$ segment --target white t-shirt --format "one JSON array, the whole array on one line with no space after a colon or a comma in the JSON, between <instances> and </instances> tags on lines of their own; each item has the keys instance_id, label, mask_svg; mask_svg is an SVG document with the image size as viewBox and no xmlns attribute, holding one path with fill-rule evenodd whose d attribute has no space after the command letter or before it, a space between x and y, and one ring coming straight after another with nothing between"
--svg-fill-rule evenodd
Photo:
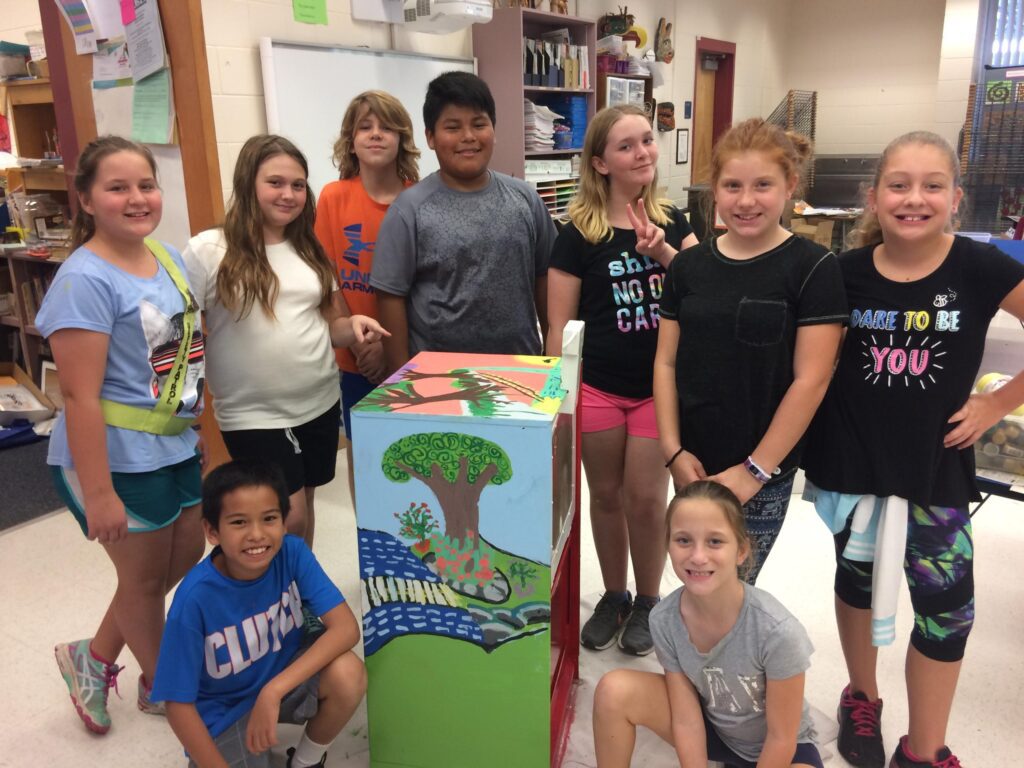
<instances>
[{"instance_id":1,"label":"white t-shirt","mask_svg":"<svg viewBox=\"0 0 1024 768\"><path fill-rule=\"evenodd\" d=\"M222 431L295 427L309 421L326 411L339 399L338 374L327 323L320 311L320 285L316 273L302 260L289 242L265 246L269 263L280 283L274 310L275 318L268 318L257 301L249 313L240 321L216 299L216 273L227 249L222 229L211 229L192 238L182 253L191 286L207 320L207 381L213 395L216 416Z\"/></svg>"}]
</instances>

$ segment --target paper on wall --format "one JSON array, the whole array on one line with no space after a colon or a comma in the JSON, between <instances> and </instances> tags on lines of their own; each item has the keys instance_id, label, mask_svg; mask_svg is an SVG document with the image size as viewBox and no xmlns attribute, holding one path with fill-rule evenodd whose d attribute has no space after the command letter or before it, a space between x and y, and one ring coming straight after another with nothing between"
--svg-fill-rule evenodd
<instances>
[{"instance_id":1,"label":"paper on wall","mask_svg":"<svg viewBox=\"0 0 1024 768\"><path fill-rule=\"evenodd\" d=\"M81 54L94 53L97 48L97 35L88 8L82 0L57 0L57 5L73 34L77 53Z\"/></svg>"},{"instance_id":2,"label":"paper on wall","mask_svg":"<svg viewBox=\"0 0 1024 768\"><path fill-rule=\"evenodd\" d=\"M167 60L164 39L157 0L135 0L135 20L124 26L131 58L132 74L136 84L167 66Z\"/></svg>"},{"instance_id":3,"label":"paper on wall","mask_svg":"<svg viewBox=\"0 0 1024 768\"><path fill-rule=\"evenodd\" d=\"M132 123L134 87L130 81L125 85L102 88L94 88L92 92L97 131L97 135L105 135L110 134L124 136L130 136L132 132Z\"/></svg>"},{"instance_id":4,"label":"paper on wall","mask_svg":"<svg viewBox=\"0 0 1024 768\"><path fill-rule=\"evenodd\" d=\"M296 22L321 25L327 25L328 21L326 4L326 0L292 0L293 12L293 17Z\"/></svg>"},{"instance_id":5,"label":"paper on wall","mask_svg":"<svg viewBox=\"0 0 1024 768\"><path fill-rule=\"evenodd\" d=\"M97 52L93 57L93 88L100 89L116 87L120 85L131 84L132 80L132 71L127 42L121 38L100 43Z\"/></svg>"},{"instance_id":6,"label":"paper on wall","mask_svg":"<svg viewBox=\"0 0 1024 768\"><path fill-rule=\"evenodd\" d=\"M83 0L89 9L97 35L98 39L112 39L124 36L124 27L121 20L120 0Z\"/></svg>"},{"instance_id":7,"label":"paper on wall","mask_svg":"<svg viewBox=\"0 0 1024 768\"><path fill-rule=\"evenodd\" d=\"M172 96L170 70L163 69L143 80L137 81L133 89L131 138L136 141L152 144L171 144L174 115Z\"/></svg>"}]
</instances>

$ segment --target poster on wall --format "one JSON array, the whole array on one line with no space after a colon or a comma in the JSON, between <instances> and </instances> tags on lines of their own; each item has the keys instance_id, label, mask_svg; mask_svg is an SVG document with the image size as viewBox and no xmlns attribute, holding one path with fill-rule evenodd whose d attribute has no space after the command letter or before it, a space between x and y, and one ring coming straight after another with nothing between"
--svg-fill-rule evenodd
<instances>
[{"instance_id":1,"label":"poster on wall","mask_svg":"<svg viewBox=\"0 0 1024 768\"><path fill-rule=\"evenodd\" d=\"M688 163L689 147L689 128L676 129L676 164L684 164Z\"/></svg>"},{"instance_id":2,"label":"poster on wall","mask_svg":"<svg viewBox=\"0 0 1024 768\"><path fill-rule=\"evenodd\" d=\"M157 0L134 0L134 17L131 22L125 24L125 32L131 57L132 74L136 83L166 67L167 61L164 39Z\"/></svg>"}]
</instances>

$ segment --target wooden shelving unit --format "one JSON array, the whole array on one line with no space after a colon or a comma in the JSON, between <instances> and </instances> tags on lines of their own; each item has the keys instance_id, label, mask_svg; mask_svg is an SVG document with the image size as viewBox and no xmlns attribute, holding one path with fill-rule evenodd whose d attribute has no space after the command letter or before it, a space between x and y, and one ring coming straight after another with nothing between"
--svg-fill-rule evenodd
<instances>
[{"instance_id":1,"label":"wooden shelving unit","mask_svg":"<svg viewBox=\"0 0 1024 768\"><path fill-rule=\"evenodd\" d=\"M0 250L0 294L11 295L11 313L0 315L0 359L17 363L41 387L40 362L49 358L49 351L45 341L34 323L35 315L41 300L64 256L56 256L45 259L34 257L20 250Z\"/></svg>"},{"instance_id":2,"label":"wooden shelving unit","mask_svg":"<svg viewBox=\"0 0 1024 768\"><path fill-rule=\"evenodd\" d=\"M543 95L582 94L586 97L588 125L595 112L596 94L594 87L578 88L523 85L523 38L538 38L543 32L566 28L574 44L587 46L590 77L594 79L596 72L596 24L593 20L525 8L495 8L490 23L473 25L473 49L478 61L479 74L488 84L495 99L497 128L501 138L496 143L490 167L521 179L525 179L525 159L568 157L581 153L579 148L525 151L524 111L523 104L524 98L534 99ZM563 191L556 194L547 193L554 203L566 198L560 207L549 205L552 215L558 215L575 190L576 178L568 176L561 179L547 179L535 182L543 198L552 183ZM568 184L571 192L564 193Z\"/></svg>"},{"instance_id":3,"label":"wooden shelving unit","mask_svg":"<svg viewBox=\"0 0 1024 768\"><path fill-rule=\"evenodd\" d=\"M18 157L43 158L46 152L53 150L52 138L56 133L57 122L54 107L53 94L49 79L30 79L6 81L0 85L0 106L10 121L14 150Z\"/></svg>"}]
</instances>

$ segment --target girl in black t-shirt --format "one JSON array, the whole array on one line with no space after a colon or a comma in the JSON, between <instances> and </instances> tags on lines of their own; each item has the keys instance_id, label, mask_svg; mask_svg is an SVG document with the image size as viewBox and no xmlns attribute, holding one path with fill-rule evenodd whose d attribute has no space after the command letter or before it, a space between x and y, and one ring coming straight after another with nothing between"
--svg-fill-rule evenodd
<instances>
[{"instance_id":1,"label":"girl in black t-shirt","mask_svg":"<svg viewBox=\"0 0 1024 768\"><path fill-rule=\"evenodd\" d=\"M649 118L636 107L620 106L601 110L588 128L583 149L579 190L569 207L571 222L561 231L554 246L548 278L548 354L560 354L564 324L577 317L586 323L582 361L582 457L589 485L591 524L606 591L581 632L581 644L590 649L607 649L616 639L624 652L641 656L653 650L647 615L657 601L666 552L660 524L666 502L668 476L660 460L652 397L651 369L655 353L664 268L678 249L697 243L681 212L656 200L658 150ZM627 591L627 561L631 555L636 585L635 602ZM638 243L643 243L647 256L637 254Z\"/></svg>"},{"instance_id":2,"label":"girl in black t-shirt","mask_svg":"<svg viewBox=\"0 0 1024 768\"><path fill-rule=\"evenodd\" d=\"M803 435L826 390L848 312L836 259L826 248L791 234L779 224L785 206L798 186L800 169L811 149L807 139L755 118L731 128L716 144L711 158L711 179L716 209L729 230L674 259L666 277L654 374L654 394L663 455L677 488L704 477L726 484L742 502L755 545L753 565L747 579L753 583L780 530L787 511Z\"/></svg>"},{"instance_id":3,"label":"girl in black t-shirt","mask_svg":"<svg viewBox=\"0 0 1024 768\"><path fill-rule=\"evenodd\" d=\"M915 615L906 664L910 724L890 763L893 768L961 765L945 745L947 726L966 642L974 620L973 546L968 503L979 498L975 485L973 443L1001 418L1024 401L1024 373L992 393L970 395L980 364L989 322L1000 307L1024 319L1024 267L997 249L950 233L962 195L958 158L946 141L933 133L917 132L897 138L883 151L857 234L859 247L840 256L850 312L850 325L832 384L811 429L804 464L809 484L807 493L834 534L837 557L835 584L837 621L849 677L839 705L839 752L853 765L882 768L886 764L880 724L881 704L875 672L878 646L894 642L896 601L902 569L906 574Z\"/></svg>"}]
</instances>

